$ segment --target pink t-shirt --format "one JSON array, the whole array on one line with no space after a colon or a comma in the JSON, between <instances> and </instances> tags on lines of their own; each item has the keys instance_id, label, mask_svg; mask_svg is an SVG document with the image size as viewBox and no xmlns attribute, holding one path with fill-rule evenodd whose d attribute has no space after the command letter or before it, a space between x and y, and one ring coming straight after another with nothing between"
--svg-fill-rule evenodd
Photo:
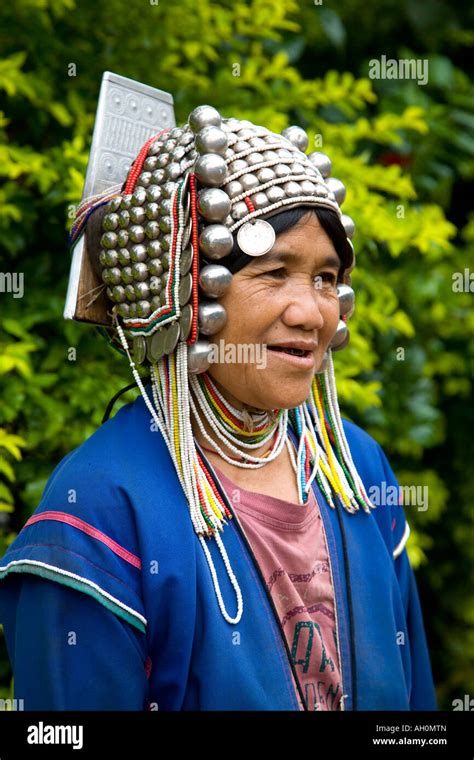
<instances>
[{"instance_id":1,"label":"pink t-shirt","mask_svg":"<svg viewBox=\"0 0 474 760\"><path fill-rule=\"evenodd\" d=\"M229 480L223 472L214 465L218 477L238 517L263 574L283 627L308 710L338 710L342 691L337 646L333 585L324 529L318 505L311 488L307 505L300 505L240 488Z\"/></svg>"}]
</instances>

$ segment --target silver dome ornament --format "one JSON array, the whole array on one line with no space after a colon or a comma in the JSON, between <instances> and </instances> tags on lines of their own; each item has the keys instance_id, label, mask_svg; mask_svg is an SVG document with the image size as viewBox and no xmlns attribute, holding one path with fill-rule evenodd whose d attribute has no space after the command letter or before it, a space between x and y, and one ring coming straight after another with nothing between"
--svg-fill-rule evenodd
<instances>
[{"instance_id":1,"label":"silver dome ornament","mask_svg":"<svg viewBox=\"0 0 474 760\"><path fill-rule=\"evenodd\" d=\"M216 302L201 302L198 306L198 325L200 333L207 335L212 335L219 332L223 328L227 321L227 313L225 308L220 304Z\"/></svg>"},{"instance_id":2,"label":"silver dome ornament","mask_svg":"<svg viewBox=\"0 0 474 760\"><path fill-rule=\"evenodd\" d=\"M227 174L227 166L223 157L216 154L209 153L201 156L196 162L194 170L198 180L202 185L216 187L221 186L225 181Z\"/></svg>"},{"instance_id":3,"label":"silver dome ornament","mask_svg":"<svg viewBox=\"0 0 474 760\"><path fill-rule=\"evenodd\" d=\"M352 239L355 233L355 224L351 217L343 213L341 217L341 222L345 230L346 234L349 239Z\"/></svg>"},{"instance_id":4,"label":"silver dome ornament","mask_svg":"<svg viewBox=\"0 0 474 760\"><path fill-rule=\"evenodd\" d=\"M116 229L119 223L119 217L117 213L109 213L104 216L102 225L105 231L112 231Z\"/></svg>"},{"instance_id":5,"label":"silver dome ornament","mask_svg":"<svg viewBox=\"0 0 474 760\"><path fill-rule=\"evenodd\" d=\"M151 311L151 306L148 300L140 300L137 304L137 316L140 318L146 318L150 315Z\"/></svg>"},{"instance_id":6,"label":"silver dome ornament","mask_svg":"<svg viewBox=\"0 0 474 760\"><path fill-rule=\"evenodd\" d=\"M136 244L131 247L130 252L130 257L132 262L145 262L147 255L147 250L145 246L141 244Z\"/></svg>"},{"instance_id":7,"label":"silver dome ornament","mask_svg":"<svg viewBox=\"0 0 474 760\"><path fill-rule=\"evenodd\" d=\"M137 187L133 193L131 197L131 202L132 206L142 206L146 200L147 194L145 188L141 187Z\"/></svg>"},{"instance_id":8,"label":"silver dome ornament","mask_svg":"<svg viewBox=\"0 0 474 760\"><path fill-rule=\"evenodd\" d=\"M296 147L302 152L305 153L308 147L309 143L308 135L306 133L304 129L296 125L292 125L281 132L281 135L290 141Z\"/></svg>"},{"instance_id":9,"label":"silver dome ornament","mask_svg":"<svg viewBox=\"0 0 474 760\"><path fill-rule=\"evenodd\" d=\"M143 336L136 336L133 340L133 352L135 361L139 364L143 363L146 357L146 353L147 347L145 339Z\"/></svg>"},{"instance_id":10,"label":"silver dome ornament","mask_svg":"<svg viewBox=\"0 0 474 760\"><path fill-rule=\"evenodd\" d=\"M125 294L128 301L134 302L136 299L133 283L132 285L131 283L126 285L125 290Z\"/></svg>"},{"instance_id":11,"label":"silver dome ornament","mask_svg":"<svg viewBox=\"0 0 474 760\"><path fill-rule=\"evenodd\" d=\"M321 174L323 178L328 178L332 171L332 163L330 159L326 154L317 151L308 155L310 162L318 169Z\"/></svg>"},{"instance_id":12,"label":"silver dome ornament","mask_svg":"<svg viewBox=\"0 0 474 760\"><path fill-rule=\"evenodd\" d=\"M208 297L217 298L222 296L228 289L232 280L232 273L224 266L217 264L211 264L203 267L200 272L199 277L199 284L203 291Z\"/></svg>"},{"instance_id":13,"label":"silver dome ornament","mask_svg":"<svg viewBox=\"0 0 474 760\"><path fill-rule=\"evenodd\" d=\"M339 179L331 177L325 183L329 191L333 193L338 204L341 206L344 202L346 195L346 189L343 183Z\"/></svg>"},{"instance_id":14,"label":"silver dome ornament","mask_svg":"<svg viewBox=\"0 0 474 760\"><path fill-rule=\"evenodd\" d=\"M207 221L214 222L223 222L230 213L231 207L231 201L229 195L221 189L215 188L207 188L198 192L197 199L197 207L198 211Z\"/></svg>"},{"instance_id":15,"label":"silver dome ornament","mask_svg":"<svg viewBox=\"0 0 474 760\"><path fill-rule=\"evenodd\" d=\"M330 344L331 351L337 351L341 350L346 347L349 340L349 331L347 326L343 319L340 319L335 334Z\"/></svg>"},{"instance_id":16,"label":"silver dome ornament","mask_svg":"<svg viewBox=\"0 0 474 760\"><path fill-rule=\"evenodd\" d=\"M130 209L129 215L130 219L133 224L140 224L144 221L146 216L145 209L141 206L137 206Z\"/></svg>"},{"instance_id":17,"label":"silver dome ornament","mask_svg":"<svg viewBox=\"0 0 474 760\"><path fill-rule=\"evenodd\" d=\"M339 302L340 316L346 316L346 318L350 318L354 312L355 302L355 294L353 289L347 284L339 284L337 287L337 291Z\"/></svg>"},{"instance_id":18,"label":"silver dome ornament","mask_svg":"<svg viewBox=\"0 0 474 760\"><path fill-rule=\"evenodd\" d=\"M148 269L145 263L140 262L136 263L131 267L133 278L136 281L143 281L147 279L148 275Z\"/></svg>"},{"instance_id":19,"label":"silver dome ornament","mask_svg":"<svg viewBox=\"0 0 474 760\"><path fill-rule=\"evenodd\" d=\"M159 259L152 259L147 263L148 269L150 274L154 276L161 276L163 272L163 265Z\"/></svg>"},{"instance_id":20,"label":"silver dome ornament","mask_svg":"<svg viewBox=\"0 0 474 760\"><path fill-rule=\"evenodd\" d=\"M250 222L245 222L239 229L237 235L237 241L241 250L248 255L255 257L263 255L270 251L275 242L276 236L274 229L269 223L261 219L257 219Z\"/></svg>"},{"instance_id":21,"label":"silver dome ornament","mask_svg":"<svg viewBox=\"0 0 474 760\"><path fill-rule=\"evenodd\" d=\"M200 105L193 110L189 115L188 120L189 125L193 133L196 134L206 126L214 126L221 127L222 121L220 113L213 107L209 105Z\"/></svg>"},{"instance_id":22,"label":"silver dome ornament","mask_svg":"<svg viewBox=\"0 0 474 760\"><path fill-rule=\"evenodd\" d=\"M135 295L138 300L143 300L148 299L150 294L150 290L148 284L144 282L138 282L133 286Z\"/></svg>"},{"instance_id":23,"label":"silver dome ornament","mask_svg":"<svg viewBox=\"0 0 474 760\"><path fill-rule=\"evenodd\" d=\"M202 155L208 153L220 154L223 157L228 146L228 138L226 133L220 128L216 126L208 125L198 132L195 138L195 145L198 152Z\"/></svg>"},{"instance_id":24,"label":"silver dome ornament","mask_svg":"<svg viewBox=\"0 0 474 760\"><path fill-rule=\"evenodd\" d=\"M188 347L187 355L188 367L188 373L197 374L207 371L210 365L209 356L211 349L211 344L207 341L199 340L192 345Z\"/></svg>"},{"instance_id":25,"label":"silver dome ornament","mask_svg":"<svg viewBox=\"0 0 474 760\"><path fill-rule=\"evenodd\" d=\"M100 244L102 248L109 249L114 249L117 245L117 234L111 231L103 234L100 240Z\"/></svg>"},{"instance_id":26,"label":"silver dome ornament","mask_svg":"<svg viewBox=\"0 0 474 760\"><path fill-rule=\"evenodd\" d=\"M233 236L229 229L223 225L217 224L211 224L204 228L199 238L199 245L206 257L213 260L217 260L226 256L232 251L234 241Z\"/></svg>"},{"instance_id":27,"label":"silver dome ornament","mask_svg":"<svg viewBox=\"0 0 474 760\"><path fill-rule=\"evenodd\" d=\"M149 285L149 290L153 296L160 294L163 287L163 282L160 277L155 275L150 278ZM143 282L139 284L144 284Z\"/></svg>"}]
</instances>

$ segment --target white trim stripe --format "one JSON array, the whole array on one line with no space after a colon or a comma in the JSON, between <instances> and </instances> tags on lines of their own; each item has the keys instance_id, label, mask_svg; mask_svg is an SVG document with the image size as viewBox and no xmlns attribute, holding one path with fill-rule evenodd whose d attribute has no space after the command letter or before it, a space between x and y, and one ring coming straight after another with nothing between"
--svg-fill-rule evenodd
<instances>
[{"instance_id":1,"label":"white trim stripe","mask_svg":"<svg viewBox=\"0 0 474 760\"><path fill-rule=\"evenodd\" d=\"M396 559L402 552L405 547L407 541L410 534L410 528L408 522L405 522L405 528L403 536L399 544L395 548L393 552L393 559Z\"/></svg>"},{"instance_id":2,"label":"white trim stripe","mask_svg":"<svg viewBox=\"0 0 474 760\"><path fill-rule=\"evenodd\" d=\"M29 565L45 569L57 574L73 579L95 590L97 593L113 603L133 617L139 620L146 628L147 624L147 619L135 610L118 600L95 583L84 577L45 563L34 560L15 560L10 562L5 566L0 566L0 573L7 573L12 566L23 565Z\"/></svg>"}]
</instances>

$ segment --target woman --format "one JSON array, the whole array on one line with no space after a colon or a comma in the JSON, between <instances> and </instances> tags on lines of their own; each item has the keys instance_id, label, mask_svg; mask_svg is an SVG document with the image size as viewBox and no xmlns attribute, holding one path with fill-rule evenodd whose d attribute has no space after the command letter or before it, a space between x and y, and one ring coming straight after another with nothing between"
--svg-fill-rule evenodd
<instances>
[{"instance_id":1,"label":"woman","mask_svg":"<svg viewBox=\"0 0 474 760\"><path fill-rule=\"evenodd\" d=\"M353 297L349 274L353 266L352 221L339 211L345 192L341 182L330 178L331 161L321 153L305 154L309 140L302 129L292 126L280 136L247 121L223 119L212 106L199 106L185 125L150 139L137 158L120 193L111 194L80 210L75 233L82 233L88 220L89 252L108 289L117 337L129 361L142 397L122 409L59 464L51 476L40 505L1 560L0 611L15 678L15 696L24 700L25 709L240 710L402 710L437 709L416 584L405 547L409 531L402 508L370 503L372 487L398 484L379 445L358 427L340 419L331 352L346 345ZM145 388L135 364L150 364L152 381ZM95 248L93 232L99 221L101 236Z\"/></svg>"}]
</instances>

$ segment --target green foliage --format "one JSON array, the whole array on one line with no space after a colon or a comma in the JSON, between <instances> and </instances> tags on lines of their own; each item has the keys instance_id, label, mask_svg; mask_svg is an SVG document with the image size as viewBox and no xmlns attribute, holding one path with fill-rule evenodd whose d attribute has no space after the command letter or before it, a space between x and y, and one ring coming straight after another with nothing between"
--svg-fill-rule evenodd
<instances>
[{"instance_id":1,"label":"green foliage","mask_svg":"<svg viewBox=\"0 0 474 760\"><path fill-rule=\"evenodd\" d=\"M90 328L62 320L68 273L67 231L72 221L71 209L80 200L102 71L111 70L173 93L178 124L198 103L213 102L224 116L239 115L278 131L295 122L307 128L311 149L328 150L336 174L349 187L344 208L356 221L355 245L358 261L353 278L357 299L349 347L336 359L343 410L382 443L402 484L429 487L429 509L406 508L412 532L408 547L422 596L433 612L426 620L441 704L449 709L451 700L474 688L472 656L474 604L466 595L465 574L472 557L472 412L467 412L472 395L474 315L471 292L455 293L452 276L473 262L474 217L469 217L466 199L474 173L474 88L462 57L474 42L464 10L455 11L433 1L420 4L350 0L333 6L259 0L184 0L154 4L108 0L107 4L69 0L21 0L0 7L0 26L10 32L2 37L0 64L0 230L1 271L24 272L25 299L2 293L0 333L0 516L10 514L8 529L0 540L1 555L36 506L54 465L98 427L110 396L130 382L126 363ZM430 80L424 88L413 81L370 80L367 60L379 56L428 59ZM0 660L0 678L9 679L7 663Z\"/></svg>"}]
</instances>

